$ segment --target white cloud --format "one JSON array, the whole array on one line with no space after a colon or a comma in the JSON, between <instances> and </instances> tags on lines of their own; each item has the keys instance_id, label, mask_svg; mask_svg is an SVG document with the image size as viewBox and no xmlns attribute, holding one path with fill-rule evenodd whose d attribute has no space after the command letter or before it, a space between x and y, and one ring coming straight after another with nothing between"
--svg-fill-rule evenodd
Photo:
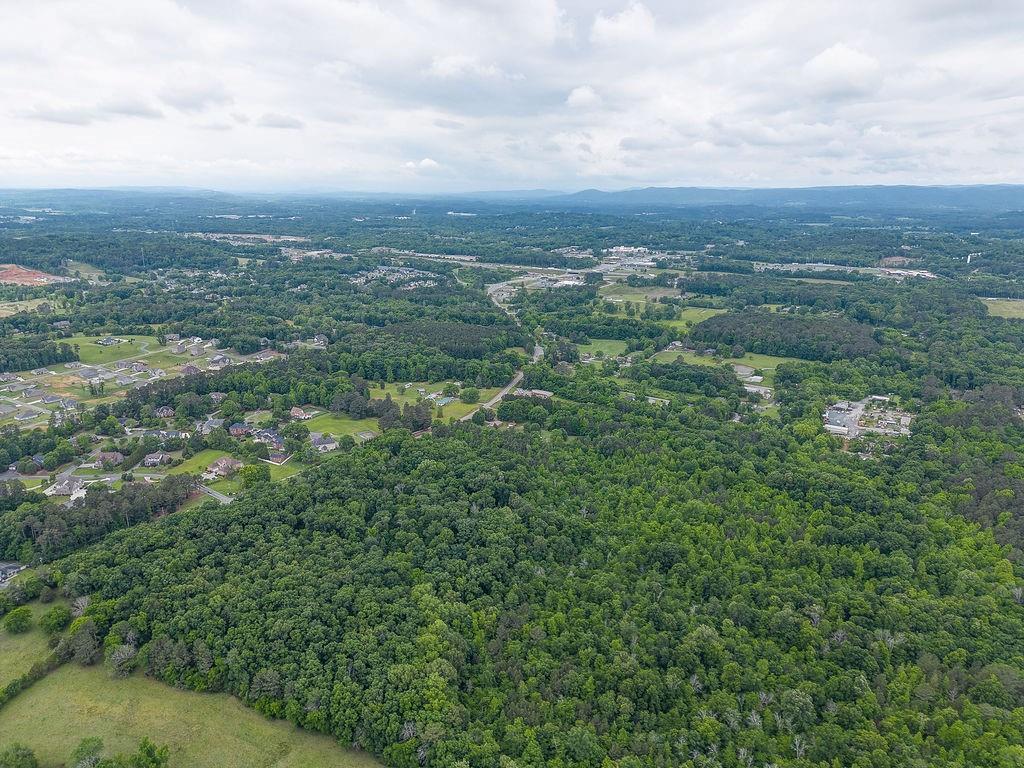
<instances>
[{"instance_id":1,"label":"white cloud","mask_svg":"<svg viewBox=\"0 0 1024 768\"><path fill-rule=\"evenodd\" d=\"M224 105L231 103L232 99L222 84L216 80L191 79L170 81L159 91L158 96L165 103L183 112L201 112L211 107Z\"/></svg>"},{"instance_id":2,"label":"white cloud","mask_svg":"<svg viewBox=\"0 0 1024 768\"><path fill-rule=\"evenodd\" d=\"M570 92L566 100L567 105L574 108L587 108L595 106L601 102L601 98L591 86L587 85L583 85L575 88Z\"/></svg>"},{"instance_id":3,"label":"white cloud","mask_svg":"<svg viewBox=\"0 0 1024 768\"><path fill-rule=\"evenodd\" d=\"M256 125L262 127L284 129L302 129L305 124L299 119L292 116L276 113L265 113L257 119Z\"/></svg>"},{"instance_id":4,"label":"white cloud","mask_svg":"<svg viewBox=\"0 0 1024 768\"><path fill-rule=\"evenodd\" d=\"M876 91L882 82L881 65L875 58L840 42L820 52L805 64L803 71L812 89L819 95L829 98L851 98L870 94Z\"/></svg>"},{"instance_id":5,"label":"white cloud","mask_svg":"<svg viewBox=\"0 0 1024 768\"><path fill-rule=\"evenodd\" d=\"M266 4L240 0L49 0L22 4L0 27L0 176L6 184L187 184L231 188L457 189L691 184L940 183L1024 180L1019 137L1024 134L1024 37L1024 4L1017 0L860 0L856 5L840 0L687 0L392 0L282 0Z\"/></svg>"},{"instance_id":6,"label":"white cloud","mask_svg":"<svg viewBox=\"0 0 1024 768\"><path fill-rule=\"evenodd\" d=\"M425 157L418 161L407 161L403 167L409 170L420 172L430 172L435 171L441 168L440 164L431 158Z\"/></svg>"},{"instance_id":7,"label":"white cloud","mask_svg":"<svg viewBox=\"0 0 1024 768\"><path fill-rule=\"evenodd\" d=\"M603 12L599 12L594 20L591 32L591 40L596 43L603 44L620 44L637 43L652 38L655 33L655 19L650 10L641 2L633 2L628 7L616 14L606 16Z\"/></svg>"}]
</instances>

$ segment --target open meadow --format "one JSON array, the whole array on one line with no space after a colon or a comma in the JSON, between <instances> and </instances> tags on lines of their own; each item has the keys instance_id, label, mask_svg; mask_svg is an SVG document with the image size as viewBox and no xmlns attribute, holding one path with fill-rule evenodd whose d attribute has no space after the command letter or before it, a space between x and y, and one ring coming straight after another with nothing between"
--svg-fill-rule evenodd
<instances>
[{"instance_id":1,"label":"open meadow","mask_svg":"<svg viewBox=\"0 0 1024 768\"><path fill-rule=\"evenodd\" d=\"M341 748L331 737L303 731L284 721L271 721L226 694L205 694L178 690L140 675L121 680L113 679L103 666L85 668L68 663L17 696L0 711L0 734L16 734L19 741L34 749L44 768L62 765L83 736L100 736L109 752L131 752L144 736L171 749L170 765L176 768L379 768L379 764L369 755Z\"/></svg>"}]
</instances>

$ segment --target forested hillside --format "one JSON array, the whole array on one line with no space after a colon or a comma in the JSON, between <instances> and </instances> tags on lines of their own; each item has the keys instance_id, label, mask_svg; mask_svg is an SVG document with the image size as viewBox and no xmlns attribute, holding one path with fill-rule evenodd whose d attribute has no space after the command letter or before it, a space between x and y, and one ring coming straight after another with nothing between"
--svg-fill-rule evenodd
<instances>
[{"instance_id":1,"label":"forested hillside","mask_svg":"<svg viewBox=\"0 0 1024 768\"><path fill-rule=\"evenodd\" d=\"M503 755L521 765L597 766L607 756L622 765L678 765L695 757L743 765L748 758L790 766L835 761L843 765L1006 765L1017 752L1024 681L1014 669L1024 651L1024 609L1015 598L1012 571L989 534L971 528L936 482L899 480L878 466L830 455L818 441L798 442L767 421L752 429L725 429L695 414L673 416L641 404L626 410L604 409L599 418L622 442L609 452L599 438L571 439L464 427L420 442L398 433L330 463L288 486L269 486L230 507L206 506L109 539L104 545L61 563L60 573L80 593L95 593L94 612L115 637L137 633L146 670L171 684L234 692L265 712L382 753L391 765L496 765ZM968 735L976 727L988 733L983 743Z\"/></svg>"}]
</instances>

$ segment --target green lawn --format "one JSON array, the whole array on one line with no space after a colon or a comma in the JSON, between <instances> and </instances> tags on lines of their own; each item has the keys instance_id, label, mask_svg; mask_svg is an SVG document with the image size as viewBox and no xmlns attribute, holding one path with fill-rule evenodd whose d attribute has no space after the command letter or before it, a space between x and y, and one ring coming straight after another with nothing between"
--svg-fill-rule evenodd
<instances>
[{"instance_id":1,"label":"green lawn","mask_svg":"<svg viewBox=\"0 0 1024 768\"><path fill-rule=\"evenodd\" d=\"M270 470L271 479L275 481L279 481L295 475L305 470L307 466L293 459L282 465L267 464Z\"/></svg>"},{"instance_id":2,"label":"green lawn","mask_svg":"<svg viewBox=\"0 0 1024 768\"><path fill-rule=\"evenodd\" d=\"M764 378L763 385L771 387L774 383L775 370L780 364L788 362L805 362L798 358L773 356L754 353L747 353L741 358L733 358L719 359L708 356L701 356L676 350L665 350L654 355L653 359L659 362L671 362L682 356L684 362L696 365L744 365L762 371Z\"/></svg>"},{"instance_id":3,"label":"green lawn","mask_svg":"<svg viewBox=\"0 0 1024 768\"><path fill-rule=\"evenodd\" d=\"M103 667L84 668L69 663L23 692L0 711L0 733L33 747L43 766L60 766L84 735L101 737L108 752L132 752L144 735L171 749L171 768L379 768L380 764L366 754L343 749L330 737L302 731L283 721L270 721L226 694L203 694L178 690L141 676L115 681Z\"/></svg>"},{"instance_id":4,"label":"green lawn","mask_svg":"<svg viewBox=\"0 0 1024 768\"><path fill-rule=\"evenodd\" d=\"M471 413L498 393L501 389L496 387L494 388L480 388L480 394L479 403L473 404L466 404L457 399L453 402L443 406L443 421L449 421L456 420Z\"/></svg>"},{"instance_id":5,"label":"green lawn","mask_svg":"<svg viewBox=\"0 0 1024 768\"><path fill-rule=\"evenodd\" d=\"M34 617L33 626L30 631L19 635L13 635L0 628L0 687L28 671L35 662L45 659L50 652L45 635L38 626L38 621L41 615L56 603L46 604L36 602L31 605ZM4 730L0 728L0 734Z\"/></svg>"},{"instance_id":6,"label":"green lawn","mask_svg":"<svg viewBox=\"0 0 1024 768\"><path fill-rule=\"evenodd\" d=\"M580 352L586 352L595 355L599 352L603 352L606 357L613 357L624 353L627 346L627 342L623 340L603 339L591 339L590 344L583 344L579 345Z\"/></svg>"},{"instance_id":7,"label":"green lawn","mask_svg":"<svg viewBox=\"0 0 1024 768\"><path fill-rule=\"evenodd\" d=\"M663 324L675 329L684 330L705 320L716 315L723 314L727 310L713 308L697 307L686 307L682 309L680 317L674 320L664 322Z\"/></svg>"},{"instance_id":8,"label":"green lawn","mask_svg":"<svg viewBox=\"0 0 1024 768\"><path fill-rule=\"evenodd\" d=\"M305 470L309 466L292 459L282 465L276 465L265 462L260 462L269 468L271 479L275 481L280 481L298 474ZM235 496L242 492L242 483L240 477L236 474L230 477L217 480L209 483L209 488L229 496Z\"/></svg>"},{"instance_id":9,"label":"green lawn","mask_svg":"<svg viewBox=\"0 0 1024 768\"><path fill-rule=\"evenodd\" d=\"M1001 317L1017 319L1024 318L1024 300L1016 299L982 299L988 308L989 315Z\"/></svg>"},{"instance_id":10,"label":"green lawn","mask_svg":"<svg viewBox=\"0 0 1024 768\"><path fill-rule=\"evenodd\" d=\"M624 282L615 282L601 287L599 291L600 295L609 300L638 303L644 303L655 300L660 297L677 297L681 294L678 289L666 287L637 287L631 286Z\"/></svg>"},{"instance_id":11,"label":"green lawn","mask_svg":"<svg viewBox=\"0 0 1024 768\"><path fill-rule=\"evenodd\" d=\"M221 457L230 455L227 451L211 449L204 449L188 459L184 461L179 465L168 469L166 474L182 474L186 473L201 474L212 462ZM147 469L143 467L139 471ZM154 468L151 471L159 471Z\"/></svg>"},{"instance_id":12,"label":"green lawn","mask_svg":"<svg viewBox=\"0 0 1024 768\"><path fill-rule=\"evenodd\" d=\"M366 431L381 432L376 418L354 419L347 416L330 413L323 413L303 423L313 432L327 433L336 437L350 435L358 441L357 433ZM383 395L374 394L375 398Z\"/></svg>"},{"instance_id":13,"label":"green lawn","mask_svg":"<svg viewBox=\"0 0 1024 768\"><path fill-rule=\"evenodd\" d=\"M92 265L80 261L68 260L67 265L68 272L73 275L77 272L82 279L91 279L96 280L105 278L105 273L100 269Z\"/></svg>"},{"instance_id":14,"label":"green lawn","mask_svg":"<svg viewBox=\"0 0 1024 768\"><path fill-rule=\"evenodd\" d=\"M37 298L35 299L29 299L18 301L0 302L0 317L7 317L22 312L31 311L48 300L45 298ZM50 302L52 307L56 302Z\"/></svg>"},{"instance_id":15,"label":"green lawn","mask_svg":"<svg viewBox=\"0 0 1024 768\"><path fill-rule=\"evenodd\" d=\"M81 362L85 364L101 364L132 357L137 356L144 346L148 344L148 350L158 350L158 345L155 337L147 336L137 336L112 334L112 337L125 339L124 343L106 347L94 343L104 336L74 336L64 340L69 344L79 346L79 354ZM135 343L130 343L128 339L133 339Z\"/></svg>"}]
</instances>

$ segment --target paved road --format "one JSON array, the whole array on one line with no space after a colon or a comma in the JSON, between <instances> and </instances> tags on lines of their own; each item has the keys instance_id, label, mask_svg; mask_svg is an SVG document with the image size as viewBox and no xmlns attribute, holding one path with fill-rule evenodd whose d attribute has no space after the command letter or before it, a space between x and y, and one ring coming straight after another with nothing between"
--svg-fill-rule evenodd
<instances>
[{"instance_id":1,"label":"paved road","mask_svg":"<svg viewBox=\"0 0 1024 768\"><path fill-rule=\"evenodd\" d=\"M479 406L471 412L460 418L459 421L464 422L470 420L475 413L482 408L492 408L501 401L502 398L506 395L523 380L523 371L517 371L512 380L493 397L489 400Z\"/></svg>"},{"instance_id":2,"label":"paved road","mask_svg":"<svg viewBox=\"0 0 1024 768\"><path fill-rule=\"evenodd\" d=\"M217 491L205 485L200 485L200 490L209 495L223 504L227 504L233 501L233 498Z\"/></svg>"}]
</instances>

